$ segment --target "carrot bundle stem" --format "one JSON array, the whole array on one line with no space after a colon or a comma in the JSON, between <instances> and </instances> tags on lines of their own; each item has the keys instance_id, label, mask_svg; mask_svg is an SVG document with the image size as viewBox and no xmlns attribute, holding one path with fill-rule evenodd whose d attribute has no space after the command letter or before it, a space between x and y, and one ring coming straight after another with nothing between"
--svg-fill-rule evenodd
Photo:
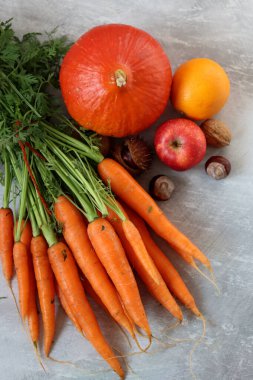
<instances>
[{"instance_id":1,"label":"carrot bundle stem","mask_svg":"<svg viewBox=\"0 0 253 380\"><path fill-rule=\"evenodd\" d=\"M83 191L78 188L79 184L77 179L72 177L70 180L69 174L65 169L64 171L64 166L59 163L54 157L53 154L48 151L47 154L47 158L50 162L57 174L75 196L80 204L83 210L83 212L87 220L93 220L97 215L96 211L94 207L86 195ZM43 163L38 160L38 164L40 168L41 173L46 177L47 173L43 167ZM59 192L56 197L64 193L60 188L58 190Z\"/></svg>"},{"instance_id":2,"label":"carrot bundle stem","mask_svg":"<svg viewBox=\"0 0 253 380\"><path fill-rule=\"evenodd\" d=\"M54 141L61 142L61 145L68 147L69 149L73 149L81 154L85 157L91 158L95 162L99 162L103 159L103 155L101 154L99 149L95 149L95 147L90 147L90 141L84 133L83 133L77 128L65 117L64 120L70 128L71 128L83 138L88 145L84 144L83 142L64 133L43 122L41 123L48 133L49 137Z\"/></svg>"},{"instance_id":3,"label":"carrot bundle stem","mask_svg":"<svg viewBox=\"0 0 253 380\"><path fill-rule=\"evenodd\" d=\"M6 209L9 207L10 197L11 188L12 182L12 178L11 167L9 157L7 153L6 149L4 149L4 171L5 175L4 180L4 185L3 204L3 208L7 208Z\"/></svg>"},{"instance_id":4,"label":"carrot bundle stem","mask_svg":"<svg viewBox=\"0 0 253 380\"><path fill-rule=\"evenodd\" d=\"M24 218L26 210L27 204L27 200L28 180L28 171L27 167L25 163L23 163L22 173L20 178L22 182L21 187L20 207L19 208L19 215L17 227L15 230L15 241L18 242L20 241L22 225L22 221Z\"/></svg>"},{"instance_id":5,"label":"carrot bundle stem","mask_svg":"<svg viewBox=\"0 0 253 380\"><path fill-rule=\"evenodd\" d=\"M100 192L98 192L96 188L96 184L93 184L93 178L90 177L88 181L85 176L89 176L88 170L85 166L81 160L79 160L79 167L74 165L74 162L55 144L51 141L47 141L48 146L55 155L68 171L68 172L72 174L72 179L75 179L76 182L79 182L79 186L84 187L89 195L89 200L93 202L96 207L100 210L103 215L105 215L107 211L103 201L100 196ZM69 186L69 182L70 182L69 178L66 178L65 171L64 172L64 179L65 183ZM93 218L91 220L89 213L86 218L90 221L96 217L93 212ZM57 165L58 169L61 164L54 160L54 165ZM85 202L84 209L85 210L87 209L87 205ZM78 194L77 188L74 192L74 194ZM61 170L61 176L63 176L63 170ZM83 171L86 173L83 176ZM50 156L50 157L52 161L52 156Z\"/></svg>"}]
</instances>

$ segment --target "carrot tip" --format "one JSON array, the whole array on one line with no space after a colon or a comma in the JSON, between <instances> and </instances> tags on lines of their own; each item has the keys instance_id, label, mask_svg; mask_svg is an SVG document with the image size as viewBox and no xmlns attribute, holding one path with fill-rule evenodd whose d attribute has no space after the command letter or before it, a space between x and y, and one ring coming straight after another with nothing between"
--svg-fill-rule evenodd
<instances>
[{"instance_id":1,"label":"carrot tip","mask_svg":"<svg viewBox=\"0 0 253 380\"><path fill-rule=\"evenodd\" d=\"M200 337L196 340L190 352L189 357L189 365L191 374L193 378L193 379L197 379L197 378L193 370L192 363L192 358L195 351L199 345L200 345L204 338L206 334L206 320L202 313L199 318L202 320L203 326L202 333Z\"/></svg>"},{"instance_id":2,"label":"carrot tip","mask_svg":"<svg viewBox=\"0 0 253 380\"><path fill-rule=\"evenodd\" d=\"M219 295L221 294L220 289L217 284L216 279L214 275L213 271L211 271L211 277L213 278L210 278L199 268L195 262L196 261L193 261L192 266L207 280L214 286L217 291L218 296Z\"/></svg>"},{"instance_id":3,"label":"carrot tip","mask_svg":"<svg viewBox=\"0 0 253 380\"><path fill-rule=\"evenodd\" d=\"M193 313L198 317L201 317L202 314L201 313L197 307L196 305L192 305L194 306L190 306L192 307L190 308Z\"/></svg>"},{"instance_id":4,"label":"carrot tip","mask_svg":"<svg viewBox=\"0 0 253 380\"><path fill-rule=\"evenodd\" d=\"M164 334L171 330L174 330L177 326L181 324L182 322L181 323L178 319L174 324L170 326L166 326L162 331L162 334Z\"/></svg>"},{"instance_id":5,"label":"carrot tip","mask_svg":"<svg viewBox=\"0 0 253 380\"><path fill-rule=\"evenodd\" d=\"M37 359L44 372L46 373L46 370L42 362L40 354L38 350L38 345L37 341L34 341L32 342L33 344L36 356Z\"/></svg>"},{"instance_id":6,"label":"carrot tip","mask_svg":"<svg viewBox=\"0 0 253 380\"><path fill-rule=\"evenodd\" d=\"M144 337L147 337L149 341L148 345L144 348L142 348L136 336L135 335L134 339L137 345L141 352L146 352L150 347L152 343L152 341L153 335L151 333L147 335L145 335L139 331L137 330L136 330L138 334Z\"/></svg>"}]
</instances>

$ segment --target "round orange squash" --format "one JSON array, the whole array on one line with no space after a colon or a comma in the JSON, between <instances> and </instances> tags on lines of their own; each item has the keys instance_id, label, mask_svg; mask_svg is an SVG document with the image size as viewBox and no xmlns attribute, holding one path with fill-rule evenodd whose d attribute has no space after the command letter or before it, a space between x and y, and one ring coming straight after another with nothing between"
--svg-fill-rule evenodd
<instances>
[{"instance_id":1,"label":"round orange squash","mask_svg":"<svg viewBox=\"0 0 253 380\"><path fill-rule=\"evenodd\" d=\"M119 24L110 24L93 28L79 38L67 53L61 66L60 75L60 83L63 96L68 112L78 123L84 127L104 135L120 137L137 133L149 127L163 112L167 104L170 92L172 77L170 62L160 44L149 34L132 26Z\"/></svg>"}]
</instances>

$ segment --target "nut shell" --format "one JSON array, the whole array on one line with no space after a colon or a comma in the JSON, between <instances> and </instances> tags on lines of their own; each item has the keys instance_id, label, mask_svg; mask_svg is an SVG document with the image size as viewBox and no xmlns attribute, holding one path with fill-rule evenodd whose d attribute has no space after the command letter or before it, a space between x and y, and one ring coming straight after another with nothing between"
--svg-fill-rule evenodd
<instances>
[{"instance_id":1,"label":"nut shell","mask_svg":"<svg viewBox=\"0 0 253 380\"><path fill-rule=\"evenodd\" d=\"M205 168L208 175L217 180L219 180L227 177L229 174L231 170L231 165L228 159L222 156L211 156L207 161L205 165Z\"/></svg>"},{"instance_id":2,"label":"nut shell","mask_svg":"<svg viewBox=\"0 0 253 380\"><path fill-rule=\"evenodd\" d=\"M150 167L152 161L152 157L150 148L144 140L139 137L133 137L125 140L119 143L115 144L112 154L115 160L116 160L123 166L132 174L138 174L146 170Z\"/></svg>"},{"instance_id":3,"label":"nut shell","mask_svg":"<svg viewBox=\"0 0 253 380\"><path fill-rule=\"evenodd\" d=\"M208 119L202 123L200 127L205 135L206 139L208 145L215 147L220 148L224 147L230 144L232 137L231 131L225 123L217 119Z\"/></svg>"},{"instance_id":4,"label":"nut shell","mask_svg":"<svg viewBox=\"0 0 253 380\"><path fill-rule=\"evenodd\" d=\"M151 196L155 199L160 201L164 201L169 200L175 188L175 186L171 179L170 179L165 175L157 175L151 179L149 186L149 191Z\"/></svg>"}]
</instances>

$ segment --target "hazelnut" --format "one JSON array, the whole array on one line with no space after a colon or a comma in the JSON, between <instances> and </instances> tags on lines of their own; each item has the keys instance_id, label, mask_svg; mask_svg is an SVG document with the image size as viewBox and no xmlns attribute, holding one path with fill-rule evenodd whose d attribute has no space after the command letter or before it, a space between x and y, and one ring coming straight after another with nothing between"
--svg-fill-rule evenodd
<instances>
[{"instance_id":1,"label":"hazelnut","mask_svg":"<svg viewBox=\"0 0 253 380\"><path fill-rule=\"evenodd\" d=\"M149 190L150 194L153 198L157 200L164 201L169 200L175 188L175 186L173 182L165 175L158 175L154 177L153 177L149 185Z\"/></svg>"},{"instance_id":2,"label":"hazelnut","mask_svg":"<svg viewBox=\"0 0 253 380\"><path fill-rule=\"evenodd\" d=\"M152 159L151 155L151 151L149 147L144 140L139 137L133 137L125 140L119 143L115 144L112 154L115 160L119 162L123 166L132 174L138 174L146 170L150 167Z\"/></svg>"},{"instance_id":3,"label":"hazelnut","mask_svg":"<svg viewBox=\"0 0 253 380\"><path fill-rule=\"evenodd\" d=\"M225 123L217 119L209 119L205 121L200 125L200 126L202 130L205 135L207 144L218 148L224 147L230 144L232 136L232 135L230 130Z\"/></svg>"},{"instance_id":4,"label":"hazelnut","mask_svg":"<svg viewBox=\"0 0 253 380\"><path fill-rule=\"evenodd\" d=\"M228 176L231 170L231 165L228 159L222 156L211 156L207 161L205 165L205 168L208 175L217 180L223 179L224 178Z\"/></svg>"}]
</instances>

